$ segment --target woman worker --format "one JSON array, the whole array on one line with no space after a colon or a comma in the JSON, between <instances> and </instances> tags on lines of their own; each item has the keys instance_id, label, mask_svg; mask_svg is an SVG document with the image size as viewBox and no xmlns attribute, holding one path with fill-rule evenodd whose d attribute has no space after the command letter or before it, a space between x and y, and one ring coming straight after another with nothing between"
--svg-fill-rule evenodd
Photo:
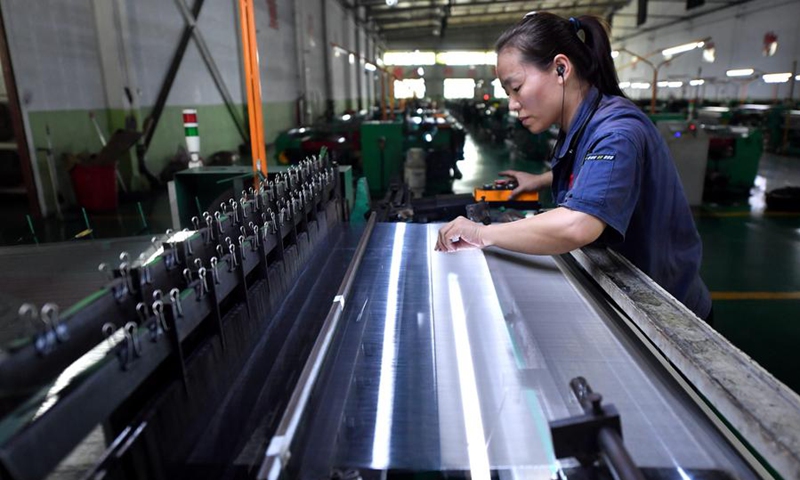
<instances>
[{"instance_id":1,"label":"woman worker","mask_svg":"<svg viewBox=\"0 0 800 480\"><path fill-rule=\"evenodd\" d=\"M561 129L552 158L552 171L539 175L510 171L501 173L516 180L519 186L513 193L538 190L550 184L557 207L545 213L510 223L483 225L459 217L439 230L436 250L450 252L462 249L495 246L518 252L541 255L561 254L593 243L608 246L619 252L663 287L702 319L710 320L711 302L709 293L699 275L702 252L702 244L668 147L653 124L620 90L606 31L598 19L588 16L567 19L545 12L532 12L497 40L497 75L508 95L510 110L518 112L520 122L533 133L539 133L556 123Z\"/></svg>"}]
</instances>

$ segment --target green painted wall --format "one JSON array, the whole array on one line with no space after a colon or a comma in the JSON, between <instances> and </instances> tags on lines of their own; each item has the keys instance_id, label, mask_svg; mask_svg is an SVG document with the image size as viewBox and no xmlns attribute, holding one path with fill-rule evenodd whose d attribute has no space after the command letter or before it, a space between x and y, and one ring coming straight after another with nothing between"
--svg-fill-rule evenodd
<instances>
[{"instance_id":1,"label":"green painted wall","mask_svg":"<svg viewBox=\"0 0 800 480\"><path fill-rule=\"evenodd\" d=\"M201 152L205 157L221 150L236 150L243 141L225 105L205 106L169 106L165 108L147 154L147 164L153 174L158 175L184 141L182 114L183 108L197 108L199 128L201 142ZM30 111L28 115L35 150L47 147L46 126L50 127L53 150L58 165L64 153L98 152L101 148L101 143L90 118L88 110L62 110L58 111ZM296 113L294 102L264 103L265 142L271 144L280 132L295 126ZM97 110L95 114L104 136L108 138L113 130L123 126L128 112L124 110ZM37 158L42 185L50 186L45 154L37 151ZM131 165L135 157L133 150L130 160L120 162L120 170L127 183L130 184ZM44 188L46 203L53 209L52 195L49 188ZM142 109L140 119L150 114L150 109ZM243 106L237 105L241 112L244 119ZM62 182L67 181L64 174Z\"/></svg>"}]
</instances>

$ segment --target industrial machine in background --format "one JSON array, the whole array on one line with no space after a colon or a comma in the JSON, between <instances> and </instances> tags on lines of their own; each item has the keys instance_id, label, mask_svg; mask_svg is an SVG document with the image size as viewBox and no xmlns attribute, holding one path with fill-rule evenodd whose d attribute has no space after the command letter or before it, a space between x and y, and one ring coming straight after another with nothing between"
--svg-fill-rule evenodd
<instances>
[{"instance_id":1,"label":"industrial machine in background","mask_svg":"<svg viewBox=\"0 0 800 480\"><path fill-rule=\"evenodd\" d=\"M372 196L379 198L386 193L393 178L406 178L406 158L412 159L411 169L415 180L414 188L418 196L425 196L452 193L452 180L462 177L457 163L464 158L464 146L466 134L462 126L450 115L432 110L420 108L408 111L404 118L393 121L380 121L364 122L361 131L361 149L363 160L363 173L367 181Z\"/></svg>"},{"instance_id":2,"label":"industrial machine in background","mask_svg":"<svg viewBox=\"0 0 800 480\"><path fill-rule=\"evenodd\" d=\"M709 138L705 131L693 122L679 121L660 121L655 124L665 140L680 177L682 185L690 206L698 206L702 204L708 154L709 150Z\"/></svg>"},{"instance_id":3,"label":"industrial machine in background","mask_svg":"<svg viewBox=\"0 0 800 480\"><path fill-rule=\"evenodd\" d=\"M762 130L758 128L741 126L717 126L709 125L703 127L709 136L708 161L705 178L705 188L704 199L709 202L723 202L747 198L754 185L764 144Z\"/></svg>"},{"instance_id":4,"label":"industrial machine in background","mask_svg":"<svg viewBox=\"0 0 800 480\"><path fill-rule=\"evenodd\" d=\"M465 132L459 123L446 113L410 105L393 120L370 120L366 117L347 114L332 123L292 129L279 135L276 141L276 156L281 164L290 164L313 153L324 147L328 149L332 158L340 164L353 166L355 177L364 176L367 180L372 197L380 197L385 194L393 178L403 178L405 173L405 161L408 150L419 149L424 155L424 174L416 177L425 184L419 195L431 195L452 192L452 179L461 177L457 162L463 159ZM419 170L419 166L411 168Z\"/></svg>"},{"instance_id":5,"label":"industrial machine in background","mask_svg":"<svg viewBox=\"0 0 800 480\"><path fill-rule=\"evenodd\" d=\"M368 119L365 115L349 113L332 118L329 122L320 122L310 125L293 128L278 135L275 141L275 159L279 165L294 165L318 153L323 147L327 149L333 160L342 165L348 165L359 166L361 161L360 150L361 124Z\"/></svg>"},{"instance_id":6,"label":"industrial machine in background","mask_svg":"<svg viewBox=\"0 0 800 480\"><path fill-rule=\"evenodd\" d=\"M472 100L449 101L447 107L474 137L480 143L490 145L501 145L507 148L511 161L518 160L543 161L550 151L550 143L553 138L552 134L548 131L537 134L532 133L519 122L516 112L509 112L507 101L503 100L486 101Z\"/></svg>"}]
</instances>

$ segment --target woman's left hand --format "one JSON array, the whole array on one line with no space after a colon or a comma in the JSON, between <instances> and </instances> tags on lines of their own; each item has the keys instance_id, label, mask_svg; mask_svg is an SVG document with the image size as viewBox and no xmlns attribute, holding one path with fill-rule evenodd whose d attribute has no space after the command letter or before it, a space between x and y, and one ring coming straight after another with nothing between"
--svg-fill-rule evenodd
<instances>
[{"instance_id":1,"label":"woman's left hand","mask_svg":"<svg viewBox=\"0 0 800 480\"><path fill-rule=\"evenodd\" d=\"M451 252L459 250L481 248L488 246L483 239L483 234L486 226L469 220L462 215L441 228L438 234L437 243L435 247L435 251Z\"/></svg>"}]
</instances>

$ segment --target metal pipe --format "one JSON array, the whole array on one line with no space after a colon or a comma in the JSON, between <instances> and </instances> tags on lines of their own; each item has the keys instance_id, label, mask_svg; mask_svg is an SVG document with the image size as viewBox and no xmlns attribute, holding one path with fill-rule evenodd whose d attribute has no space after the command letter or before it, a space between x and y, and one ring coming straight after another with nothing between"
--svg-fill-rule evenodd
<instances>
[{"instance_id":1,"label":"metal pipe","mask_svg":"<svg viewBox=\"0 0 800 480\"><path fill-rule=\"evenodd\" d=\"M267 175L267 166L264 137L261 90L260 71L259 66L253 0L239 0L240 14L240 25L242 38L243 60L245 72L245 81L247 93L251 151L255 184L259 185L257 176L259 172L265 179Z\"/></svg>"}]
</instances>

